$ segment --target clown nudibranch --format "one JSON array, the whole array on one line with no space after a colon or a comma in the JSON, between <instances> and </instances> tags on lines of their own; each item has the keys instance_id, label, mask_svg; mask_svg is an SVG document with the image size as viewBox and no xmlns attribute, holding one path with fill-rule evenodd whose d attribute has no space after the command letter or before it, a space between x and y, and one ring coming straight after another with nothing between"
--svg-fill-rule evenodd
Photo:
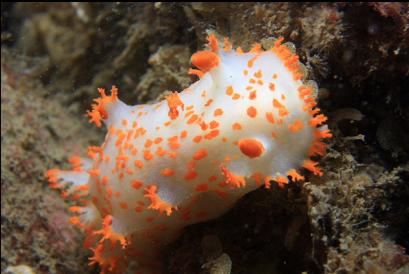
<instances>
[{"instance_id":1,"label":"clown nudibranch","mask_svg":"<svg viewBox=\"0 0 409 274\"><path fill-rule=\"evenodd\" d=\"M99 264L102 272L124 272L129 262L135 261L142 273L157 273L160 268L159 255L164 246L174 240L186 225L214 218L226 212L240 197L264 184L268 188L272 180L281 185L291 180L305 180L296 170L301 167L321 176L322 172L310 156L324 156L326 146L321 140L332 136L324 124L327 119L316 106L314 86L303 81L304 75L303 67L289 46L282 44L282 38L276 40L272 48L264 51L259 43L245 53L239 48L233 50L229 41L225 38L222 49L213 33L208 38L208 49L193 54L191 60L196 69L190 69L189 73L198 76L199 80L181 92L168 93L166 100L153 104L129 106L118 100L118 88L112 87L110 95L99 89L101 97L96 100L88 114L91 121L100 126L104 123L109 130L101 147L89 146L87 158L71 157L72 170L66 171L55 169L49 170L46 174L52 188L61 188L63 196L75 201L76 205L69 208L75 214L69 221L82 228L88 235L86 243L94 252L90 262Z\"/></svg>"}]
</instances>

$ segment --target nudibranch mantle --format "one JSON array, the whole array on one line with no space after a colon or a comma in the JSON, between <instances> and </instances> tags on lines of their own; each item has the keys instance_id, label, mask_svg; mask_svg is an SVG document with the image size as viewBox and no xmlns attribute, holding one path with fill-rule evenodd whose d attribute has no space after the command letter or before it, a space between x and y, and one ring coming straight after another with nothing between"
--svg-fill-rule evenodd
<instances>
[{"instance_id":1,"label":"nudibranch mantle","mask_svg":"<svg viewBox=\"0 0 409 274\"><path fill-rule=\"evenodd\" d=\"M98 126L105 124L109 130L101 147L88 147L88 158L71 157L72 171L53 169L46 172L52 188L62 188L62 195L77 203L69 209L75 214L69 221L87 231L86 243L95 253L90 259L91 264L98 263L103 272L124 272L130 261L136 261L140 269L148 273L157 271L160 267L159 255L163 247L177 237L182 228L190 224L214 218L226 212L240 197L264 184L268 188L272 180L281 185L288 183L289 178L294 181L304 179L296 170L301 167L321 176L322 172L310 156L324 156L326 147L322 140L332 135L323 123L327 119L316 106L314 87L303 82L303 68L298 59L288 46L282 44L282 38L277 40L271 49L264 51L258 43L247 53L238 48L234 50L226 38L222 49L212 33L208 38L208 49L192 55L192 63L198 69L190 69L189 73L199 76L200 80L181 92L172 92L160 103L129 106L118 100L118 89L113 87L109 96L100 88L101 97L96 99L88 116Z\"/></svg>"}]
</instances>

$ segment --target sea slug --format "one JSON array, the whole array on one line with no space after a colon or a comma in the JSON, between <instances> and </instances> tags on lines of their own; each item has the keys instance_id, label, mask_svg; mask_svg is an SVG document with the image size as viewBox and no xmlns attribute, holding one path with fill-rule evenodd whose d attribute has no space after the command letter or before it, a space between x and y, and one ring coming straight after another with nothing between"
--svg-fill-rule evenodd
<instances>
[{"instance_id":1,"label":"sea slug","mask_svg":"<svg viewBox=\"0 0 409 274\"><path fill-rule=\"evenodd\" d=\"M332 136L324 124L327 119L316 106L314 85L303 81L304 75L303 67L289 45L282 44L282 38L276 40L272 48L264 51L259 43L246 53L240 48L234 49L226 38L222 47L212 33L208 38L208 49L193 54L191 61L196 68L188 72L201 78L180 93L172 92L160 103L129 106L118 100L118 89L113 86L109 95L99 88L100 98L96 99L88 116L99 127L104 123L109 131L101 147L88 147L88 158L71 157L72 170L66 171L55 169L49 170L46 174L52 188L61 188L63 196L75 201L76 205L69 208L74 215L69 222L82 228L88 235L86 244L95 254L90 258L91 264L99 264L102 272L123 273L130 262L135 261L142 273L159 273L161 267L159 254L164 246L175 239L183 227L196 222L212 219L226 212L240 197L262 185L269 187L273 181L281 185L291 180L305 180L296 170L301 167L321 176L323 172L310 157L324 155L327 146L321 140Z\"/></svg>"}]
</instances>

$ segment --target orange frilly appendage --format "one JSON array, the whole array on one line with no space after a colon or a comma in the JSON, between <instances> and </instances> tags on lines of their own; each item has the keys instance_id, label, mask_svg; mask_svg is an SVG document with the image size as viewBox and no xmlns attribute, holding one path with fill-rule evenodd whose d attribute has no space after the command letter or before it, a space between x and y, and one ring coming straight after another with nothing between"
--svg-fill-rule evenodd
<instances>
[{"instance_id":1,"label":"orange frilly appendage","mask_svg":"<svg viewBox=\"0 0 409 274\"><path fill-rule=\"evenodd\" d=\"M96 263L101 267L101 273L122 273L126 268L128 263L126 254L125 249L128 243L127 239L121 234L114 231L112 227L112 223L113 219L111 215L108 215L103 218L102 228L91 233L94 235L100 236L95 248L91 248L95 255L89 258L90 262L89 264L92 265Z\"/></svg>"},{"instance_id":2,"label":"orange frilly appendage","mask_svg":"<svg viewBox=\"0 0 409 274\"><path fill-rule=\"evenodd\" d=\"M92 109L91 111L87 111L87 116L91 117L90 118L90 122L91 122L95 123L99 128L102 125L101 120L104 120L108 118L108 113L106 110L106 105L109 103L115 102L118 98L118 89L114 86L112 86L111 91L111 95L107 96L105 92L105 89L101 88L97 88L101 96L100 98L94 99L95 104L92 104Z\"/></svg>"},{"instance_id":3,"label":"orange frilly appendage","mask_svg":"<svg viewBox=\"0 0 409 274\"><path fill-rule=\"evenodd\" d=\"M245 178L242 176L235 175L234 173L228 170L229 169L222 165L220 167L222 173L225 177L225 183L234 187L241 188L239 187L244 187L246 184Z\"/></svg>"},{"instance_id":4,"label":"orange frilly appendage","mask_svg":"<svg viewBox=\"0 0 409 274\"><path fill-rule=\"evenodd\" d=\"M183 111L184 109L184 104L181 100L179 95L177 92L173 92L167 96L166 97L169 109L169 114L168 112L169 117L173 120L177 118L179 114L179 111L176 109L180 106Z\"/></svg>"},{"instance_id":5,"label":"orange frilly appendage","mask_svg":"<svg viewBox=\"0 0 409 274\"><path fill-rule=\"evenodd\" d=\"M101 230L98 230L93 233L97 235L102 235L102 237L99 242L103 242L105 240L109 240L113 246L116 242L120 243L122 248L126 248L127 242L124 236L119 233L115 232L112 228L112 216L110 215L106 215L103 221L103 226Z\"/></svg>"},{"instance_id":6,"label":"orange frilly appendage","mask_svg":"<svg viewBox=\"0 0 409 274\"><path fill-rule=\"evenodd\" d=\"M144 196L149 199L151 203L148 207L148 208L158 210L162 215L162 213L166 213L167 217L171 215L173 210L177 210L177 206L175 206L167 202L160 198L160 197L157 193L157 187L156 185L152 185L146 188L145 189L145 194Z\"/></svg>"}]
</instances>

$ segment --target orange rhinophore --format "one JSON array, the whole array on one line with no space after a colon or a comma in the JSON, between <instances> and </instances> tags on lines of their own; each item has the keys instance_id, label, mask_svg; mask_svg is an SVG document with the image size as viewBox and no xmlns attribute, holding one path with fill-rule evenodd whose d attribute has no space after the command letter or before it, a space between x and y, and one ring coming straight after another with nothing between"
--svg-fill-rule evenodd
<instances>
[{"instance_id":1,"label":"orange rhinophore","mask_svg":"<svg viewBox=\"0 0 409 274\"><path fill-rule=\"evenodd\" d=\"M188 72L201 78L181 92L171 92L162 102L130 106L118 99L118 90L114 85L109 96L104 89L98 89L100 97L95 100L87 114L91 122L100 127L104 124L108 130L105 139L101 146L90 146L85 153L87 157L73 156L69 158L71 170L51 169L45 173L52 189L61 189L61 196L68 199L74 204L69 209L71 216L70 223L84 230L87 235L85 244L94 252L89 261L91 265L98 264L102 273L125 273L132 260L140 273L162 273L161 253L168 244L175 240L184 226L218 217L230 209L241 196L263 185L268 189L272 183L282 187L291 182L304 180L305 170L322 177L316 157L325 155L327 145L324 140L333 136L325 124L327 118L318 108L313 84L304 82L304 74L298 57L279 37L271 49L264 49L258 42L247 52L235 47L225 38L221 47L215 35L210 34L207 49L199 51L191 57L193 67Z\"/></svg>"},{"instance_id":2,"label":"orange rhinophore","mask_svg":"<svg viewBox=\"0 0 409 274\"><path fill-rule=\"evenodd\" d=\"M209 71L214 68L218 66L220 62L220 57L215 53L211 51L200 51L192 55L191 60L192 64L198 68L204 73Z\"/></svg>"}]
</instances>

